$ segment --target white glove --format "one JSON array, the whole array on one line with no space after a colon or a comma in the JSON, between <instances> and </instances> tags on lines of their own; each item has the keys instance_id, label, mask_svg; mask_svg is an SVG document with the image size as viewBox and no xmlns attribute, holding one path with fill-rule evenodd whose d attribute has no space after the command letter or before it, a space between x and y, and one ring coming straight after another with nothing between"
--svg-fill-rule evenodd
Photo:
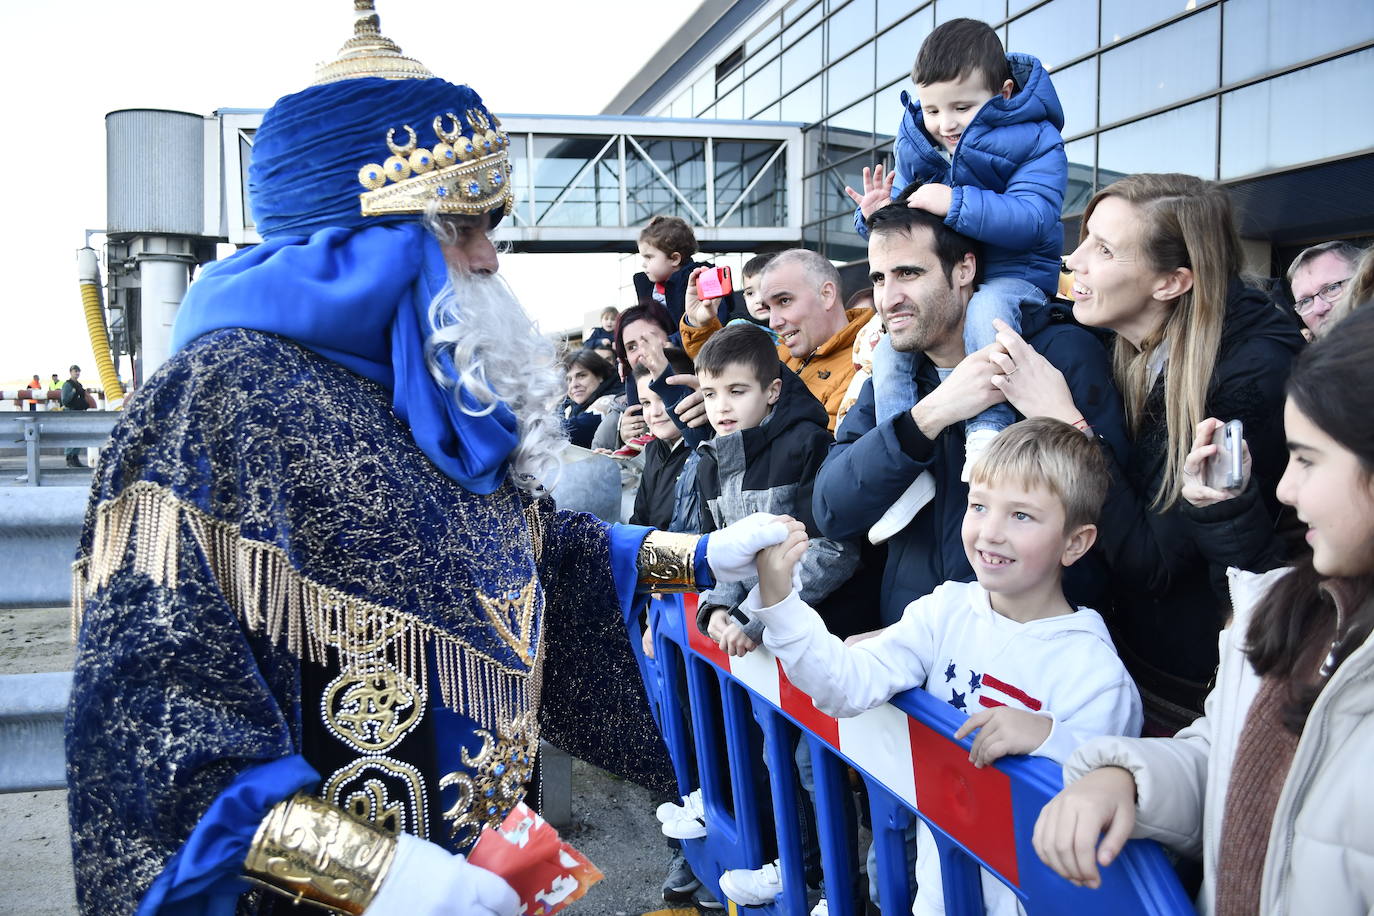
<instances>
[{"instance_id":1,"label":"white glove","mask_svg":"<svg viewBox=\"0 0 1374 916\"><path fill-rule=\"evenodd\" d=\"M485 869L469 864L464 856L451 854L436 844L405 833L399 835L396 856L374 899L365 911L366 916L503 916L518 916L522 904L515 892L501 877Z\"/></svg>"},{"instance_id":2,"label":"white glove","mask_svg":"<svg viewBox=\"0 0 1374 916\"><path fill-rule=\"evenodd\" d=\"M761 549L780 543L787 538L787 529L777 516L762 511L748 516L724 528L710 533L707 542L707 562L717 583L743 581L758 576L754 558Z\"/></svg>"}]
</instances>

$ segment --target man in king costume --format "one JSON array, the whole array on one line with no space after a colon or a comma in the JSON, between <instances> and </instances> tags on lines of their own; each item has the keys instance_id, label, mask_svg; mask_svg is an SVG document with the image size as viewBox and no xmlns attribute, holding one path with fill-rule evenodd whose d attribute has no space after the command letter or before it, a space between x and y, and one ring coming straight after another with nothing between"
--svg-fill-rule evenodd
<instances>
[{"instance_id":1,"label":"man in king costume","mask_svg":"<svg viewBox=\"0 0 1374 916\"><path fill-rule=\"evenodd\" d=\"M84 913L209 914L286 912L302 899L341 913L514 914L520 906L505 880L464 860L482 827L497 824L528 789L540 734L575 755L663 792L673 788L670 764L652 720L625 623L647 590L682 590L751 574L753 553L785 535L780 523L754 518L701 539L603 523L588 515L557 511L541 489L564 443L555 411L563 388L551 344L541 338L499 277L490 233L512 206L507 137L474 90L438 79L380 34L370 0L357 0L355 35L311 87L277 101L257 131L249 191L261 244L205 268L186 296L173 334L177 352L130 402L98 469L75 570L76 675L67 725L70 818L79 903Z\"/></svg>"}]
</instances>

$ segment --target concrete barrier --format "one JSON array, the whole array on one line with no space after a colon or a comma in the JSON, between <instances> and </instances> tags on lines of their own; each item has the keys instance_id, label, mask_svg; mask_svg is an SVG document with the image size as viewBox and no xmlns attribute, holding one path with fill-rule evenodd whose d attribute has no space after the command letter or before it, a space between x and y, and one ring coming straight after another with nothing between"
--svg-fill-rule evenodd
<instances>
[{"instance_id":1,"label":"concrete barrier","mask_svg":"<svg viewBox=\"0 0 1374 916\"><path fill-rule=\"evenodd\" d=\"M66 788L63 723L72 683L71 672L0 676L0 792L24 792Z\"/></svg>"},{"instance_id":2,"label":"concrete barrier","mask_svg":"<svg viewBox=\"0 0 1374 916\"><path fill-rule=\"evenodd\" d=\"M6 571L0 578L0 607L33 607L70 604L71 598L71 564L75 554L89 494L87 489L70 487L0 487L0 556L5 557Z\"/></svg>"}]
</instances>

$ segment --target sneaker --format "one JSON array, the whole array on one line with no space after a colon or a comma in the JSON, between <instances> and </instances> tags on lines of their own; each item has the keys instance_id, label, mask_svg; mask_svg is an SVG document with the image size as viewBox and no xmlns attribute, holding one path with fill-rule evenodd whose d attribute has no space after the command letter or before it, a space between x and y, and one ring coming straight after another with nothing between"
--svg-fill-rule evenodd
<instances>
[{"instance_id":1,"label":"sneaker","mask_svg":"<svg viewBox=\"0 0 1374 916\"><path fill-rule=\"evenodd\" d=\"M961 474L961 479L964 483L969 481L971 470L976 461L980 458L1001 431L996 429L979 429L968 433L966 437L966 458Z\"/></svg>"},{"instance_id":2,"label":"sneaker","mask_svg":"<svg viewBox=\"0 0 1374 916\"><path fill-rule=\"evenodd\" d=\"M872 544L879 545L904 529L911 521L932 499L936 489L935 480L929 471L923 471L869 530L868 538Z\"/></svg>"},{"instance_id":3,"label":"sneaker","mask_svg":"<svg viewBox=\"0 0 1374 916\"><path fill-rule=\"evenodd\" d=\"M782 891L782 883L778 860L756 869L736 869L727 871L720 877L720 889L729 899L737 904L749 906L760 906L772 903Z\"/></svg>"},{"instance_id":4,"label":"sneaker","mask_svg":"<svg viewBox=\"0 0 1374 916\"><path fill-rule=\"evenodd\" d=\"M672 817L662 824L662 831L665 836L676 839L696 839L706 835L706 830L703 800L699 790L684 798L684 810L680 815Z\"/></svg>"},{"instance_id":5,"label":"sneaker","mask_svg":"<svg viewBox=\"0 0 1374 916\"><path fill-rule=\"evenodd\" d=\"M692 902L698 909L711 911L724 910L725 906L708 888L704 883L692 894Z\"/></svg>"},{"instance_id":6,"label":"sneaker","mask_svg":"<svg viewBox=\"0 0 1374 916\"><path fill-rule=\"evenodd\" d=\"M828 904L825 898L823 896L810 911L810 916L828 916Z\"/></svg>"},{"instance_id":7,"label":"sneaker","mask_svg":"<svg viewBox=\"0 0 1374 916\"><path fill-rule=\"evenodd\" d=\"M645 433L626 442L621 448L616 450L611 453L613 457L628 458L632 458L638 455L648 443L652 441L655 437L650 433Z\"/></svg>"},{"instance_id":8,"label":"sneaker","mask_svg":"<svg viewBox=\"0 0 1374 916\"><path fill-rule=\"evenodd\" d=\"M682 804L666 802L658 806L655 813L657 819L661 824L684 817L695 816L693 812L702 810L701 799L701 790L698 788L682 798Z\"/></svg>"},{"instance_id":9,"label":"sneaker","mask_svg":"<svg viewBox=\"0 0 1374 916\"><path fill-rule=\"evenodd\" d=\"M701 886L681 850L676 848L669 862L668 871L662 885L662 895L665 903L691 903L694 891Z\"/></svg>"}]
</instances>

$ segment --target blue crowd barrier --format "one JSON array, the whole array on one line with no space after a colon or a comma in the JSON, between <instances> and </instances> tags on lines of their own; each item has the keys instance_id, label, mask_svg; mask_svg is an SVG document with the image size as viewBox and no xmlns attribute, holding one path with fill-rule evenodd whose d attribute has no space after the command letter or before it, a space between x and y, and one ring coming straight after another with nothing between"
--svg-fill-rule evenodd
<instances>
[{"instance_id":1,"label":"blue crowd barrier","mask_svg":"<svg viewBox=\"0 0 1374 916\"><path fill-rule=\"evenodd\" d=\"M855 902L844 889L854 886L854 863L864 858L845 822L845 807L852 804L846 769L853 767L867 787L877 868L876 886L888 914L908 913L915 891L905 845L913 817L929 825L940 855L945 909L952 916L983 914L980 866L1013 890L1028 914L1091 914L1179 916L1196 913L1159 846L1147 841L1132 841L1103 875L1100 889L1076 888L1040 862L1031 844L1034 822L1045 803L1063 786L1059 767L1042 758L1012 757L980 770L968 761L970 742L951 739L965 717L919 689L897 695L888 705L839 721L816 710L809 697L790 684L777 661L763 647L741 659L728 657L695 628L695 595L655 598L650 607L656 655L642 667L655 717L663 731L682 793L701 787L708 828L705 838L683 841L684 853L699 878L719 894L719 876L728 869L760 867L769 843L763 831L775 831L783 888L774 904L748 909L760 915L805 916L809 911L802 848L802 819L793 750L800 739L810 748L814 777L817 836L830 916L857 916ZM764 760L750 737L751 721L763 732ZM772 820L756 786L768 784Z\"/></svg>"}]
</instances>

